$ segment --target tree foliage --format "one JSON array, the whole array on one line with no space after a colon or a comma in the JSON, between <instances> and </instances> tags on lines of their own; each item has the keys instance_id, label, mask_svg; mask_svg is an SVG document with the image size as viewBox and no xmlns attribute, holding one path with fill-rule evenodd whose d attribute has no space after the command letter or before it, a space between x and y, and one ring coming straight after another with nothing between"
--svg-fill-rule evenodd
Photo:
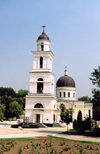
<instances>
[{"instance_id":1,"label":"tree foliage","mask_svg":"<svg viewBox=\"0 0 100 154\"><path fill-rule=\"evenodd\" d=\"M92 99L91 98L87 96L84 96L77 99L80 101L84 101L86 103L90 103Z\"/></svg>"},{"instance_id":2,"label":"tree foliage","mask_svg":"<svg viewBox=\"0 0 100 154\"><path fill-rule=\"evenodd\" d=\"M77 127L80 128L82 127L82 112L79 110L77 117Z\"/></svg>"},{"instance_id":3,"label":"tree foliage","mask_svg":"<svg viewBox=\"0 0 100 154\"><path fill-rule=\"evenodd\" d=\"M100 120L100 66L98 66L98 69L94 69L94 70L91 74L90 80L91 80L94 86L95 84L97 88L93 89L92 91L93 97L92 101L93 105L93 119L96 120Z\"/></svg>"},{"instance_id":4,"label":"tree foliage","mask_svg":"<svg viewBox=\"0 0 100 154\"><path fill-rule=\"evenodd\" d=\"M20 114L21 116L23 112L22 107L19 103L18 105L18 102L14 101L10 103L9 108L10 117L12 118L15 117L19 118Z\"/></svg>"},{"instance_id":5,"label":"tree foliage","mask_svg":"<svg viewBox=\"0 0 100 154\"><path fill-rule=\"evenodd\" d=\"M16 97L16 93L12 88L0 87L0 96L4 96L5 95L13 97Z\"/></svg>"},{"instance_id":6,"label":"tree foliage","mask_svg":"<svg viewBox=\"0 0 100 154\"><path fill-rule=\"evenodd\" d=\"M19 116L19 113L17 112L15 112L14 108L10 105L12 105L12 102L16 102L18 103L16 106L17 109L16 110L19 108L19 112L21 113L23 112L20 112L21 108L24 110L25 106L25 97L28 93L28 90L23 90L21 89L16 93L12 88L0 87L0 105L4 105L5 106L5 110L2 110L2 113L0 109L0 113L1 116L0 117L2 117L1 120L4 116L6 119L10 119L9 118L14 116L17 117ZM14 109L15 114L11 112L14 112L12 111L11 110L11 106L13 111ZM13 104L14 107L14 103Z\"/></svg>"},{"instance_id":7,"label":"tree foliage","mask_svg":"<svg viewBox=\"0 0 100 154\"><path fill-rule=\"evenodd\" d=\"M66 109L65 105L63 104L60 105L61 115L60 113L62 122L65 122L67 125L67 131L68 129L68 125L71 121L72 123L72 109L70 108L71 109Z\"/></svg>"},{"instance_id":8,"label":"tree foliage","mask_svg":"<svg viewBox=\"0 0 100 154\"><path fill-rule=\"evenodd\" d=\"M96 85L96 87L100 88L100 66L98 66L98 69L94 69L94 70L91 74L90 80L92 80L93 85Z\"/></svg>"},{"instance_id":9,"label":"tree foliage","mask_svg":"<svg viewBox=\"0 0 100 154\"><path fill-rule=\"evenodd\" d=\"M92 98L93 106L93 119L96 120L100 120L100 91L95 89L92 91L93 95L93 100Z\"/></svg>"},{"instance_id":10,"label":"tree foliage","mask_svg":"<svg viewBox=\"0 0 100 154\"><path fill-rule=\"evenodd\" d=\"M1 104L0 105L0 120L3 120L4 116L5 109L5 105Z\"/></svg>"},{"instance_id":11,"label":"tree foliage","mask_svg":"<svg viewBox=\"0 0 100 154\"><path fill-rule=\"evenodd\" d=\"M64 104L60 104L60 108L61 112L60 114L62 122L66 121L65 120L66 108Z\"/></svg>"},{"instance_id":12,"label":"tree foliage","mask_svg":"<svg viewBox=\"0 0 100 154\"><path fill-rule=\"evenodd\" d=\"M28 94L28 90L26 90L20 89L17 93L17 97L24 97Z\"/></svg>"}]
</instances>

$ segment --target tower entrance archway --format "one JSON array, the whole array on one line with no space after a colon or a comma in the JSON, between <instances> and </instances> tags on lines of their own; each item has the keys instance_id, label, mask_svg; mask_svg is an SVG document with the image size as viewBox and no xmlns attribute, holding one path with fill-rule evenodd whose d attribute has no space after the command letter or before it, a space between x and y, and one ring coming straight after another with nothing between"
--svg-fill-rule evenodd
<instances>
[{"instance_id":1,"label":"tower entrance archway","mask_svg":"<svg viewBox=\"0 0 100 154\"><path fill-rule=\"evenodd\" d=\"M36 117L36 123L40 123L40 114L37 114Z\"/></svg>"}]
</instances>

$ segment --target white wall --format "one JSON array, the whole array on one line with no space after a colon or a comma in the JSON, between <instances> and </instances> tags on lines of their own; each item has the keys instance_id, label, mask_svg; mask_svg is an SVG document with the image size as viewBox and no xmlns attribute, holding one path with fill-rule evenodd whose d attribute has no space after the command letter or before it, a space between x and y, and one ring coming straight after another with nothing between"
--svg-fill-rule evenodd
<instances>
[{"instance_id":1,"label":"white wall","mask_svg":"<svg viewBox=\"0 0 100 154\"><path fill-rule=\"evenodd\" d=\"M34 70L41 71L46 70L51 71L52 69L52 67L53 55L51 51L46 52L40 51L42 52L35 51L33 52L32 52L34 56L33 63L33 72ZM40 68L40 57L43 57L43 68Z\"/></svg>"},{"instance_id":2,"label":"white wall","mask_svg":"<svg viewBox=\"0 0 100 154\"><path fill-rule=\"evenodd\" d=\"M56 95L58 99L69 100L76 100L76 88L66 87L57 87L56 90ZM66 97L64 97L64 91L66 93ZM68 97L68 92L70 92L70 97ZM73 94L75 94L75 97L73 97ZM61 93L61 98L60 95L60 91Z\"/></svg>"},{"instance_id":3,"label":"white wall","mask_svg":"<svg viewBox=\"0 0 100 154\"><path fill-rule=\"evenodd\" d=\"M41 116L40 115L41 119L40 117L40 122L47 123L53 123L53 118L54 110L58 109L57 108L57 103L55 97L50 97L52 98L47 97L46 99L46 97L42 98L44 97L39 98L41 97L37 98L39 97L26 96L25 112L25 116L28 117L29 117L30 121L29 119L29 122L34 122L35 124L36 120L36 115L34 111L35 110L36 110L36 108L34 109L34 106L38 103L42 104L44 108L42 108L43 112L43 115L41 115L41 110L42 109L37 109L39 111L40 110L40 112L37 113L40 114Z\"/></svg>"},{"instance_id":4,"label":"white wall","mask_svg":"<svg viewBox=\"0 0 100 154\"><path fill-rule=\"evenodd\" d=\"M50 41L46 40L38 40L37 43L37 51L41 51L41 44L45 45L44 46L44 51L49 51L50 49Z\"/></svg>"},{"instance_id":5,"label":"white wall","mask_svg":"<svg viewBox=\"0 0 100 154\"><path fill-rule=\"evenodd\" d=\"M35 93L36 95L37 91L37 80L40 78L44 79L43 80L44 87L43 88L43 93L48 93L54 95L54 74L52 73L47 72L49 73L32 73L31 71L30 75L30 79L29 92L31 93Z\"/></svg>"}]
</instances>

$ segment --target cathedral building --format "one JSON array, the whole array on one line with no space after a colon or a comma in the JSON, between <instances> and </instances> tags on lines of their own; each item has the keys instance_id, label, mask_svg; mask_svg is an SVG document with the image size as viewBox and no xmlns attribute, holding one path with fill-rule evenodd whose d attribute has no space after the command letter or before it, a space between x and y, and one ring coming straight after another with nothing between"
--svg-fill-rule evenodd
<instances>
[{"instance_id":1,"label":"cathedral building","mask_svg":"<svg viewBox=\"0 0 100 154\"><path fill-rule=\"evenodd\" d=\"M84 101L80 101L76 100L76 87L75 82L73 78L67 75L67 70L65 67L64 76L60 77L57 81L56 86L56 90L57 104L58 108L60 108L60 104L64 104L65 105L67 109L72 109L72 116L73 122L76 118L77 120L77 117L79 110L82 112L82 117L83 121L86 117L92 117L92 103L85 103Z\"/></svg>"},{"instance_id":2,"label":"cathedral building","mask_svg":"<svg viewBox=\"0 0 100 154\"><path fill-rule=\"evenodd\" d=\"M54 55L53 54L51 50L50 52L50 40L48 36L46 34L44 30L45 26L43 26L43 30L42 34L38 37L37 42L37 51L33 51L32 53L34 57L33 62L33 67L31 72L30 73L29 89L29 93L26 97L25 110L25 117L27 118L29 123L41 123L48 124L59 123L60 121L60 104L65 104L66 108L72 108L73 112L73 120L78 118L77 117L78 111L81 110L82 112L83 119L87 116L91 116L92 118L92 104L90 103L86 103L82 101L77 101L76 98L76 89L75 82L72 78L67 75L67 69L65 66L64 76L60 77L57 81L56 86L56 98L54 94L55 92L55 82L54 80L55 76L53 72L52 71L52 63Z\"/></svg>"}]
</instances>

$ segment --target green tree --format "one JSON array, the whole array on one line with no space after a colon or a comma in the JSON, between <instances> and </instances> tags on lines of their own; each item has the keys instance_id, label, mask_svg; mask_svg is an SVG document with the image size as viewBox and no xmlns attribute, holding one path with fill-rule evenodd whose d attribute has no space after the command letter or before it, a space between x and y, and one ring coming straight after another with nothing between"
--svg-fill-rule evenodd
<instances>
[{"instance_id":1,"label":"green tree","mask_svg":"<svg viewBox=\"0 0 100 154\"><path fill-rule=\"evenodd\" d=\"M77 117L77 128L81 128L82 126L82 112L79 110Z\"/></svg>"},{"instance_id":2,"label":"green tree","mask_svg":"<svg viewBox=\"0 0 100 154\"><path fill-rule=\"evenodd\" d=\"M18 102L18 103L22 108L24 111L25 105L25 97L28 93L28 90L26 90L20 89L16 95L16 92L12 89L14 88L0 87L0 104L4 104L5 106L4 118L5 117L7 119L11 117L11 113L9 112L10 108L10 103L15 101Z\"/></svg>"},{"instance_id":3,"label":"green tree","mask_svg":"<svg viewBox=\"0 0 100 154\"><path fill-rule=\"evenodd\" d=\"M22 104L23 111L25 107L25 98L27 94L28 96L28 90L26 90L20 89L17 93L17 101L21 106Z\"/></svg>"},{"instance_id":4,"label":"green tree","mask_svg":"<svg viewBox=\"0 0 100 154\"><path fill-rule=\"evenodd\" d=\"M5 109L5 105L1 104L0 105L0 120L3 120L4 116Z\"/></svg>"},{"instance_id":5,"label":"green tree","mask_svg":"<svg viewBox=\"0 0 100 154\"><path fill-rule=\"evenodd\" d=\"M24 111L25 105L25 98L21 97L19 97L18 99L17 97L17 101L22 107Z\"/></svg>"},{"instance_id":6,"label":"green tree","mask_svg":"<svg viewBox=\"0 0 100 154\"><path fill-rule=\"evenodd\" d=\"M0 100L0 104L6 105L5 106L5 108L4 117L8 119L9 117L9 111L8 113L9 109L9 105L13 100L14 99L10 96L4 95L5 96L1 96Z\"/></svg>"},{"instance_id":7,"label":"green tree","mask_svg":"<svg viewBox=\"0 0 100 154\"><path fill-rule=\"evenodd\" d=\"M79 101L83 101L87 103L90 103L92 99L91 98L87 96L85 96L78 98Z\"/></svg>"},{"instance_id":8,"label":"green tree","mask_svg":"<svg viewBox=\"0 0 100 154\"><path fill-rule=\"evenodd\" d=\"M20 118L18 117L23 114L22 106L19 104L17 103L19 102L14 101L10 103L9 106L9 115L12 119L14 117Z\"/></svg>"},{"instance_id":9,"label":"green tree","mask_svg":"<svg viewBox=\"0 0 100 154\"><path fill-rule=\"evenodd\" d=\"M93 85L96 85L96 87L100 88L100 66L98 66L98 69L94 69L94 70L91 74L90 80L92 80Z\"/></svg>"},{"instance_id":10,"label":"green tree","mask_svg":"<svg viewBox=\"0 0 100 154\"><path fill-rule=\"evenodd\" d=\"M65 120L64 121L67 125L67 132L68 130L68 126L71 121L72 123L72 109L66 109L65 116Z\"/></svg>"},{"instance_id":11,"label":"green tree","mask_svg":"<svg viewBox=\"0 0 100 154\"><path fill-rule=\"evenodd\" d=\"M24 98L27 94L28 96L28 90L26 90L20 89L17 93L17 97L23 97Z\"/></svg>"},{"instance_id":12,"label":"green tree","mask_svg":"<svg viewBox=\"0 0 100 154\"><path fill-rule=\"evenodd\" d=\"M64 104L61 104L60 106L61 114L60 114L62 122L65 122L67 125L67 129L68 131L68 126L71 121L72 123L72 109L70 108L71 109L66 109L66 108Z\"/></svg>"},{"instance_id":13,"label":"green tree","mask_svg":"<svg viewBox=\"0 0 100 154\"><path fill-rule=\"evenodd\" d=\"M92 91L93 97L92 101L93 105L93 119L96 120L100 120L100 67L99 65L97 69L93 69L95 70L91 73L90 81L91 80L93 84L94 85L98 88L93 89Z\"/></svg>"},{"instance_id":14,"label":"green tree","mask_svg":"<svg viewBox=\"0 0 100 154\"><path fill-rule=\"evenodd\" d=\"M16 97L16 93L13 89L13 88L0 87L0 96L4 96L5 95L13 97Z\"/></svg>"},{"instance_id":15,"label":"green tree","mask_svg":"<svg viewBox=\"0 0 100 154\"><path fill-rule=\"evenodd\" d=\"M60 104L60 105L61 114L60 112L61 120L63 123L65 120L66 108L64 104Z\"/></svg>"},{"instance_id":16,"label":"green tree","mask_svg":"<svg viewBox=\"0 0 100 154\"><path fill-rule=\"evenodd\" d=\"M92 122L91 117L87 117L87 119L86 117L84 121L82 121L82 128L85 130L90 130L92 127Z\"/></svg>"},{"instance_id":17,"label":"green tree","mask_svg":"<svg viewBox=\"0 0 100 154\"><path fill-rule=\"evenodd\" d=\"M92 91L93 97L92 101L93 103L93 119L96 120L100 120L100 91L95 89Z\"/></svg>"}]
</instances>

